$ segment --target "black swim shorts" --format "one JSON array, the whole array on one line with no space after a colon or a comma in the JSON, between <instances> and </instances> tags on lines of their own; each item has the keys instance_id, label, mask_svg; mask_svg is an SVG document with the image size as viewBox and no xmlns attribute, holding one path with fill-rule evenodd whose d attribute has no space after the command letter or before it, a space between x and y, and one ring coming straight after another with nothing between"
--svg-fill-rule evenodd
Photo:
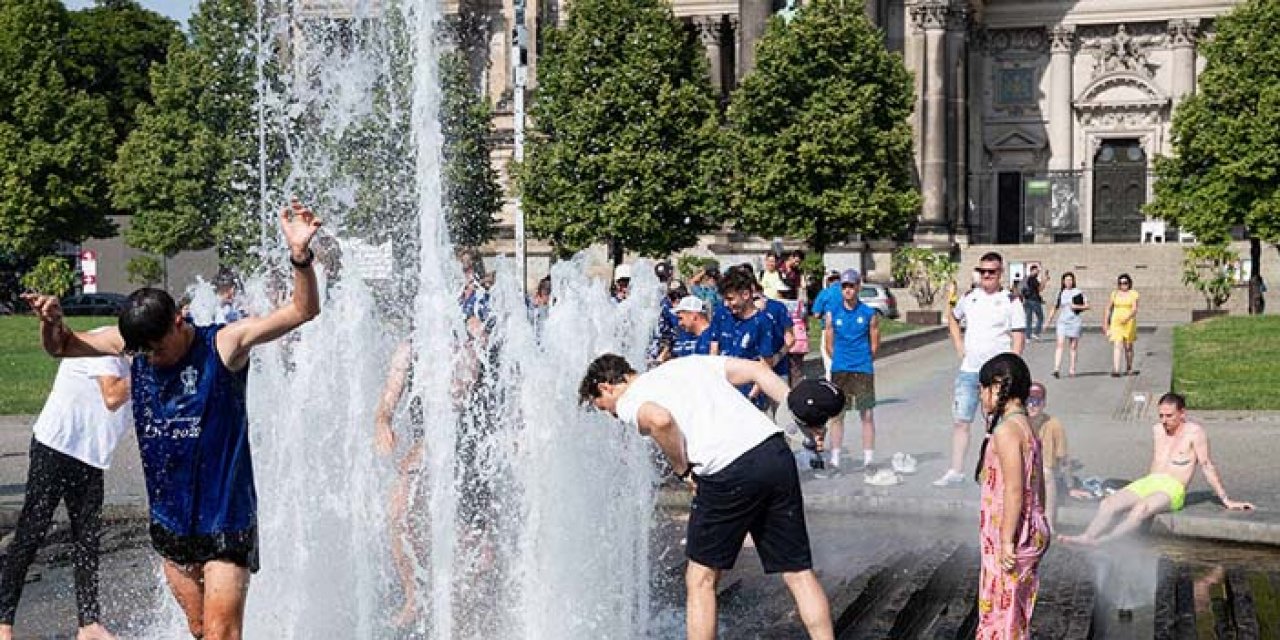
<instances>
[{"instance_id":1,"label":"black swim shorts","mask_svg":"<svg viewBox=\"0 0 1280 640\"><path fill-rule=\"evenodd\" d=\"M149 529L152 545L161 556L178 565L194 565L212 561L225 561L246 568L252 573L256 573L259 569L258 540L256 526L240 532L205 535L182 536L175 534L160 524L152 522Z\"/></svg>"},{"instance_id":2,"label":"black swim shorts","mask_svg":"<svg viewBox=\"0 0 1280 640\"><path fill-rule=\"evenodd\" d=\"M697 490L692 502L688 525L686 555L693 561L713 569L726 570L733 567L746 535L750 532L766 573L801 571L812 568L812 559L805 519L799 478L794 457L781 433L770 437L715 474L695 477Z\"/></svg>"}]
</instances>

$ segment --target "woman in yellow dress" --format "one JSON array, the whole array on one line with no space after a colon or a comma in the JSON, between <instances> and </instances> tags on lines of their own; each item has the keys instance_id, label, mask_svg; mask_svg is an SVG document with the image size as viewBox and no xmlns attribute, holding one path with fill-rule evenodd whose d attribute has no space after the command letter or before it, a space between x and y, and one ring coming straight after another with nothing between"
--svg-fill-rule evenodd
<instances>
[{"instance_id":1,"label":"woman in yellow dress","mask_svg":"<svg viewBox=\"0 0 1280 640\"><path fill-rule=\"evenodd\" d=\"M1119 276L1117 282L1117 289L1112 291L1104 314L1109 338L1113 344L1113 358L1112 377L1120 377L1120 365L1122 354L1125 362L1125 375L1133 375L1134 344L1137 337L1137 318L1139 294L1133 290L1131 277L1126 273Z\"/></svg>"}]
</instances>

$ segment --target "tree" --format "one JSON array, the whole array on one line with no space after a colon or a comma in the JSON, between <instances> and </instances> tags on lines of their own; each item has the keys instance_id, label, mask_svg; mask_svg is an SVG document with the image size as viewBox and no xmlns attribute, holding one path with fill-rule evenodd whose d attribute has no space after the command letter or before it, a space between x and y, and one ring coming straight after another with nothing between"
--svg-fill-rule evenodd
<instances>
[{"instance_id":1,"label":"tree","mask_svg":"<svg viewBox=\"0 0 1280 640\"><path fill-rule=\"evenodd\" d=\"M75 274L67 258L59 256L42 256L35 267L26 273L21 280L23 285L27 290L57 297L62 297L74 287Z\"/></svg>"},{"instance_id":2,"label":"tree","mask_svg":"<svg viewBox=\"0 0 1280 640\"><path fill-rule=\"evenodd\" d=\"M160 260L153 256L147 255L140 255L130 259L126 266L129 281L140 286L149 287L160 284L166 280L165 266Z\"/></svg>"},{"instance_id":3,"label":"tree","mask_svg":"<svg viewBox=\"0 0 1280 640\"><path fill-rule=\"evenodd\" d=\"M569 254L599 242L609 242L616 262L625 249L656 257L696 244L698 235L711 229L720 212L710 178L718 149L716 107L703 54L663 0L574 0L564 28L547 30L539 63L538 90L531 109L534 130L530 138L527 160L517 176L531 234L550 240L560 254Z\"/></svg>"},{"instance_id":4,"label":"tree","mask_svg":"<svg viewBox=\"0 0 1280 640\"><path fill-rule=\"evenodd\" d=\"M887 51L880 35L861 12L837 0L808 1L790 22L774 18L757 48L757 66L732 97L728 111L729 147L728 161L733 211L741 230L761 235L803 238L819 252L854 233L875 237L893 237L903 232L914 219L921 199L911 179L912 135L908 119L914 106L911 79L898 56Z\"/></svg>"},{"instance_id":5,"label":"tree","mask_svg":"<svg viewBox=\"0 0 1280 640\"><path fill-rule=\"evenodd\" d=\"M932 308L938 294L946 290L958 270L959 265L946 254L922 247L904 246L895 251L892 257L892 272L894 279L905 283L921 308L928 310Z\"/></svg>"},{"instance_id":6,"label":"tree","mask_svg":"<svg viewBox=\"0 0 1280 640\"><path fill-rule=\"evenodd\" d=\"M1186 98L1175 111L1172 128L1173 155L1155 159L1155 197L1145 211L1194 233L1201 240L1211 244L1227 240L1233 227L1244 226L1252 240L1253 276L1250 289L1260 295L1260 242L1280 243L1280 154L1275 153L1280 147L1280 42L1273 36L1280 27L1280 5L1272 0L1250 0L1216 21L1216 34L1199 48L1207 61L1195 94Z\"/></svg>"},{"instance_id":7,"label":"tree","mask_svg":"<svg viewBox=\"0 0 1280 640\"><path fill-rule=\"evenodd\" d=\"M443 155L444 208L451 238L457 246L477 247L493 239L496 221L495 214L502 208L503 194L491 158L492 111L487 101L478 93L472 81L467 57L461 52L451 52L441 56L442 103L440 108L442 131L444 140Z\"/></svg>"},{"instance_id":8,"label":"tree","mask_svg":"<svg viewBox=\"0 0 1280 640\"><path fill-rule=\"evenodd\" d=\"M133 213L133 223L126 233L127 241L136 248L169 257L181 251L216 247L223 261L233 261L247 254L246 248L259 240L249 231L255 221L258 145L254 112L256 74L251 37L254 20L254 6L245 0L205 0L190 20L190 43L177 39L171 43L168 60L152 69L150 85L155 105L143 104L138 111L138 125L119 150L117 161L111 168L111 193L114 206Z\"/></svg>"},{"instance_id":9,"label":"tree","mask_svg":"<svg viewBox=\"0 0 1280 640\"><path fill-rule=\"evenodd\" d=\"M107 183L102 174L112 154L112 134L105 100L74 88L68 81L70 59L65 55L70 27L69 15L58 0L30 0L0 3L0 115L0 225L0 252L11 253L23 263L49 253L58 241L79 242L89 237L106 237L114 233L114 227L107 218Z\"/></svg>"}]
</instances>

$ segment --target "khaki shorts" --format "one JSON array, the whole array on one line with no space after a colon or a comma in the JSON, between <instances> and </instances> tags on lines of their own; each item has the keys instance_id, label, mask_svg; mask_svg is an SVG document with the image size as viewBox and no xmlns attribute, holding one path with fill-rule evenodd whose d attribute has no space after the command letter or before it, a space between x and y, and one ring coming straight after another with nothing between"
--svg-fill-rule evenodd
<instances>
[{"instance_id":1,"label":"khaki shorts","mask_svg":"<svg viewBox=\"0 0 1280 640\"><path fill-rule=\"evenodd\" d=\"M873 409L876 403L874 374L853 372L835 372L832 376L832 383L846 395L846 409L855 408L860 411Z\"/></svg>"}]
</instances>

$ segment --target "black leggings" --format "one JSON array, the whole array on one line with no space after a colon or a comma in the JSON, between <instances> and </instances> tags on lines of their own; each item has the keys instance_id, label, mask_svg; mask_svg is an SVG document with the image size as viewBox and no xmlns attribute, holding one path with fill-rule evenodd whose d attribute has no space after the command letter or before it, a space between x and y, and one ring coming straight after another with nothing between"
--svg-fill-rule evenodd
<instances>
[{"instance_id":1,"label":"black leggings","mask_svg":"<svg viewBox=\"0 0 1280 640\"><path fill-rule=\"evenodd\" d=\"M79 625L84 626L98 622L100 617L98 585L99 547L101 532L101 514L104 496L103 471L41 444L33 438L30 449L28 477L24 504L0 579L0 624L13 624L27 573L48 530L57 505L65 500L74 538L73 562Z\"/></svg>"}]
</instances>

